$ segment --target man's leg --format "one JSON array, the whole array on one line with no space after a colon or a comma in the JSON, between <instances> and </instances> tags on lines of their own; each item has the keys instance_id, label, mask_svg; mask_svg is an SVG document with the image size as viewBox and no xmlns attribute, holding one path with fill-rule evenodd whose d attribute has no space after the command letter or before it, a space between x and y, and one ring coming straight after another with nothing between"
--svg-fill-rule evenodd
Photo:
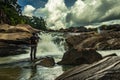
<instances>
[{"instance_id":1,"label":"man's leg","mask_svg":"<svg viewBox=\"0 0 120 80\"><path fill-rule=\"evenodd\" d=\"M31 47L31 51L30 56L31 61L33 61L33 47Z\"/></svg>"},{"instance_id":2,"label":"man's leg","mask_svg":"<svg viewBox=\"0 0 120 80\"><path fill-rule=\"evenodd\" d=\"M38 59L36 57L37 46L35 46L34 49L34 59Z\"/></svg>"}]
</instances>

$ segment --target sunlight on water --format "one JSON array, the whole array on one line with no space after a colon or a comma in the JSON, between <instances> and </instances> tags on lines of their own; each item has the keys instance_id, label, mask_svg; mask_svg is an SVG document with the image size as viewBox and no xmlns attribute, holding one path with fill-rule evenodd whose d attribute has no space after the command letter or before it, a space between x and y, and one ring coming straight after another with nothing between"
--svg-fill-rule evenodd
<instances>
[{"instance_id":1,"label":"sunlight on water","mask_svg":"<svg viewBox=\"0 0 120 80\"><path fill-rule=\"evenodd\" d=\"M21 74L21 76L19 80L55 80L56 77L63 73L62 67L61 66L57 66L50 68L43 67L39 66L38 65L36 69L26 69L28 70L25 69Z\"/></svg>"},{"instance_id":2,"label":"sunlight on water","mask_svg":"<svg viewBox=\"0 0 120 80\"><path fill-rule=\"evenodd\" d=\"M99 53L103 56L110 55L108 54L116 53L119 57L120 55L120 50L104 50L102 51L98 51L98 53Z\"/></svg>"},{"instance_id":3,"label":"sunlight on water","mask_svg":"<svg viewBox=\"0 0 120 80\"><path fill-rule=\"evenodd\" d=\"M22 69L24 70L21 70L21 73L18 80L53 80L58 76L63 73L63 69L62 66L56 65L54 67L48 68L44 67L39 65L35 68L30 67L30 63L28 62L23 62L25 63L21 62L23 63L18 63L12 66L19 66L26 67ZM64 47L63 43L65 42L61 41L60 42L58 45L57 42L53 42L57 40L58 36L60 37L58 38L62 37L59 35L57 36L58 35L55 36L51 34L47 33L42 33L40 36L41 40L39 42L37 50L37 57L46 56L51 56L55 59L55 63L56 62L60 61L64 52ZM0 64L7 63L11 63L16 61L20 61L20 60L28 58L28 60L30 56L29 52L30 54L30 49L28 49L28 53L27 54L13 55L15 56L1 57L0 60ZM10 66L9 68L11 68Z\"/></svg>"},{"instance_id":4,"label":"sunlight on water","mask_svg":"<svg viewBox=\"0 0 120 80\"><path fill-rule=\"evenodd\" d=\"M17 80L55 80L56 77L63 73L65 68L59 65L55 65L54 67L48 67L48 68L38 65L34 68L31 67L30 64L31 66L30 62L22 62L20 63L14 64L13 66L18 66L22 67L22 70L18 73L20 73L20 76L18 77L19 79ZM37 53L37 57L46 56L52 56L55 60L55 62L57 62L61 60L62 58L63 53L65 52L64 47L64 42L66 41L62 40L60 40L64 37L60 37L62 36L56 33L56 35L48 33L42 33L40 36L41 40L39 41ZM28 53L27 54L13 55L15 56L1 57L0 60L0 64L7 63L11 63L16 61L20 61L20 60L28 58L28 60L30 56L29 52L30 54L30 49L28 49ZM102 53L102 56L108 55L114 53L115 53L120 56L120 50L108 50L104 51L98 51L101 55ZM10 69L11 69L12 66L8 66L10 67L6 66ZM59 37L60 39L58 39Z\"/></svg>"}]
</instances>

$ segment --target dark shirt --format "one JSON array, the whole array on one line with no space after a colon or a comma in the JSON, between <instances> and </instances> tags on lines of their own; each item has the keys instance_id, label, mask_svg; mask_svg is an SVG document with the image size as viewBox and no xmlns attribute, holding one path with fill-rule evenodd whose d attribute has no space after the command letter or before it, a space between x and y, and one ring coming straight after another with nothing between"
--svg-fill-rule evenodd
<instances>
[{"instance_id":1,"label":"dark shirt","mask_svg":"<svg viewBox=\"0 0 120 80\"><path fill-rule=\"evenodd\" d=\"M38 43L39 39L39 37L35 35L34 35L29 39L31 40L31 44L36 45Z\"/></svg>"}]
</instances>

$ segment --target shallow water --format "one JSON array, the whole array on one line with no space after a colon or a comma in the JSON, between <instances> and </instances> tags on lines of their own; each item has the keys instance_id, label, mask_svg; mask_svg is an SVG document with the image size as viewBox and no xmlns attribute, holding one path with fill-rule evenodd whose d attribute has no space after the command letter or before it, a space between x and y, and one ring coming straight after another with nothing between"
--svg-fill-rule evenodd
<instances>
[{"instance_id":1,"label":"shallow water","mask_svg":"<svg viewBox=\"0 0 120 80\"><path fill-rule=\"evenodd\" d=\"M29 57L30 49L27 49L28 53L27 54L23 54L11 56L5 57L0 57L0 80L54 80L54 79L65 71L69 68L72 66L64 66L56 65L53 67L44 67L39 65L35 66L31 66L31 63L28 61ZM57 46L53 41L54 38L56 38L51 36L53 35L47 34L42 34L41 36L42 40L39 42L38 47L37 53L37 57L46 56L50 56L54 58L56 63L57 62L60 61L63 55L64 51L63 42L60 42L59 46L57 42ZM110 54L115 53L120 56L120 50L107 50L105 51L97 51L104 56ZM28 60L26 62L26 60L24 61L20 61L26 59Z\"/></svg>"},{"instance_id":2,"label":"shallow water","mask_svg":"<svg viewBox=\"0 0 120 80\"><path fill-rule=\"evenodd\" d=\"M35 67L30 67L31 63L27 61L25 62L20 62L13 64L4 65L0 66L0 80L4 80L2 79L7 80L53 80L58 76L63 73L66 69L65 65L64 67L62 66L56 65L53 67L44 67L39 65ZM1 58L0 59L0 63L3 63L1 64L8 62L10 63L15 61L19 61L20 59L29 58L29 54L22 54L20 55L12 56ZM107 51L97 51L104 56L109 54L116 53L120 56L120 50L111 50ZM52 56L54 58L56 62L60 60L62 58L62 54L57 54L59 55L52 53L54 54L50 53L52 54L45 53L47 54L44 54L44 56L47 55Z\"/></svg>"},{"instance_id":3,"label":"shallow water","mask_svg":"<svg viewBox=\"0 0 120 80\"><path fill-rule=\"evenodd\" d=\"M29 54L22 54L20 55L14 56L4 57L0 58L0 64L3 64L1 65L0 66L0 80L54 80L56 77L63 73L64 67L57 65L56 65L53 67L45 67L38 65L34 67L35 66L31 66L32 64L28 61L22 61L21 63L20 59L25 59L29 57ZM50 55L50 54L49 52L49 56L52 56L55 60L56 62L60 60L62 56L63 55ZM3 77L4 75L5 79L3 79L2 75ZM14 78L11 78L12 77Z\"/></svg>"},{"instance_id":4,"label":"shallow water","mask_svg":"<svg viewBox=\"0 0 120 80\"><path fill-rule=\"evenodd\" d=\"M104 56L115 53L116 54L119 56L120 56L120 50L101 50L100 52L100 50L96 52L100 53L103 57Z\"/></svg>"},{"instance_id":5,"label":"shallow water","mask_svg":"<svg viewBox=\"0 0 120 80\"><path fill-rule=\"evenodd\" d=\"M0 57L0 80L53 80L58 76L63 73L65 69L64 68L64 67L57 65L56 65L53 67L44 67L39 65L35 66L33 66L31 65L33 64L28 61L30 56L30 49L27 50L28 53L26 54L14 55L6 57ZM52 35L54 34L44 33L46 34L41 34L42 41L41 39L38 45L37 56L37 57L50 56L54 58L56 63L57 62L60 61L64 52L63 42L59 42L58 41L57 46L54 41L55 40L57 36ZM61 35L58 36L61 38ZM2 78L5 77L4 79Z\"/></svg>"}]
</instances>

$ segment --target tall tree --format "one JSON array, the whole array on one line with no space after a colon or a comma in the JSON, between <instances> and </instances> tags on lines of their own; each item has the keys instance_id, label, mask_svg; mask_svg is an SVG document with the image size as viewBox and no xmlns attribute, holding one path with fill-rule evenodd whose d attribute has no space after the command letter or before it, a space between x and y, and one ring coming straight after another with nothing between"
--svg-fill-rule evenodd
<instances>
[{"instance_id":1,"label":"tall tree","mask_svg":"<svg viewBox=\"0 0 120 80\"><path fill-rule=\"evenodd\" d=\"M24 16L24 18L26 21L26 23L37 29L47 30L46 29L46 21L41 17L39 18L35 16L31 17L28 17Z\"/></svg>"},{"instance_id":2,"label":"tall tree","mask_svg":"<svg viewBox=\"0 0 120 80\"><path fill-rule=\"evenodd\" d=\"M21 24L25 23L23 24L28 24L35 28L45 30L46 28L46 21L41 17L39 18L34 16L32 17L22 16L21 11L22 13L21 8L17 3L17 0L0 0L0 23L6 23L12 25Z\"/></svg>"},{"instance_id":3,"label":"tall tree","mask_svg":"<svg viewBox=\"0 0 120 80\"><path fill-rule=\"evenodd\" d=\"M5 23L13 25L20 23L23 23L23 21L21 17L21 11L20 7L17 3L17 0L1 0L0 3L0 23Z\"/></svg>"}]
</instances>

